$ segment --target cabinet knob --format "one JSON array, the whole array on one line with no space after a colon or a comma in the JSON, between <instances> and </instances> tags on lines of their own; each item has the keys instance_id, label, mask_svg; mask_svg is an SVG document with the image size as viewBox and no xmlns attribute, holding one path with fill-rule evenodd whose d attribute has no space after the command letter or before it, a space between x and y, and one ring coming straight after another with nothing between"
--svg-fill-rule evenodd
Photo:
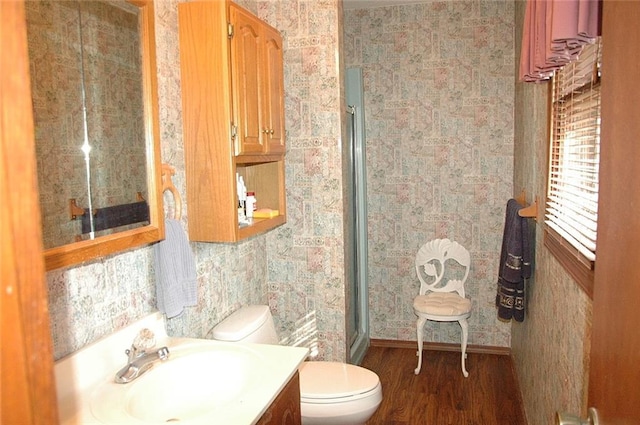
<instances>
[{"instance_id":1,"label":"cabinet knob","mask_svg":"<svg viewBox=\"0 0 640 425\"><path fill-rule=\"evenodd\" d=\"M269 132L270 135L273 135L274 134L274 130L272 129L270 129Z\"/></svg>"}]
</instances>

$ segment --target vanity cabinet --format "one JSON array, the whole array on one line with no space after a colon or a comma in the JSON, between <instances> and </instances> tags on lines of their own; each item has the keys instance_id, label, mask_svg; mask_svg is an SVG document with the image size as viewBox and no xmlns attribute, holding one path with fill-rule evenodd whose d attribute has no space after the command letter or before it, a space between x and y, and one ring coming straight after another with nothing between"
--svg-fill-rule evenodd
<instances>
[{"instance_id":1,"label":"vanity cabinet","mask_svg":"<svg viewBox=\"0 0 640 425\"><path fill-rule=\"evenodd\" d=\"M258 421L256 425L301 425L301 414L299 376L297 371L267 410Z\"/></svg>"},{"instance_id":2,"label":"vanity cabinet","mask_svg":"<svg viewBox=\"0 0 640 425\"><path fill-rule=\"evenodd\" d=\"M286 212L284 168L284 110L282 48L282 40L278 31L263 22L246 10L228 1L179 3L179 25L183 120L189 235L191 241L220 242L235 242L271 229L286 222ZM266 208L280 212L277 216L266 219L254 219L251 224L241 226L238 220L238 204L236 175L242 176L248 191L255 192L258 208Z\"/></svg>"}]
</instances>

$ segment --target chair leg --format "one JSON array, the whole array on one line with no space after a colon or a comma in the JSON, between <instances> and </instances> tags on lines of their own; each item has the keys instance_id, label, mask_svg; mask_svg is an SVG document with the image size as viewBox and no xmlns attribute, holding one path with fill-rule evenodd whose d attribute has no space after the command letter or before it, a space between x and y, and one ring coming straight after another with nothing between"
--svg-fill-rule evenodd
<instances>
[{"instance_id":1,"label":"chair leg","mask_svg":"<svg viewBox=\"0 0 640 425\"><path fill-rule=\"evenodd\" d=\"M418 363L417 367L414 371L415 374L418 375L421 369L423 349L423 329L426 319L419 317L416 322L418 350L417 353L418 359Z\"/></svg>"},{"instance_id":2,"label":"chair leg","mask_svg":"<svg viewBox=\"0 0 640 425\"><path fill-rule=\"evenodd\" d=\"M462 352L461 357L461 362L462 372L465 378L469 375L466 369L465 362L466 356L466 352L468 336L468 324L466 318L464 319L458 320L462 330L461 343L461 348Z\"/></svg>"}]
</instances>

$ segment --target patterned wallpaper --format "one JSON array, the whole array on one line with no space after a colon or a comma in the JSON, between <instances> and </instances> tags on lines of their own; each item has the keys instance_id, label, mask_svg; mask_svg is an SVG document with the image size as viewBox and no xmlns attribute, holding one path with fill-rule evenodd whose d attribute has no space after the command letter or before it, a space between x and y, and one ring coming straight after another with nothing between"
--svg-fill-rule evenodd
<instances>
[{"instance_id":1,"label":"patterned wallpaper","mask_svg":"<svg viewBox=\"0 0 640 425\"><path fill-rule=\"evenodd\" d=\"M343 189L343 156L341 140L344 130L344 97L341 56L342 18L341 0L310 1L306 0L283 1L269 0L258 2L258 16L281 31L284 40L285 118L287 133L286 175L288 222L286 226L267 235L268 261L267 283L269 304L280 325L280 334L290 344L302 343L310 347L319 359L342 360L347 359L345 312L345 252Z\"/></svg>"},{"instance_id":2,"label":"patterned wallpaper","mask_svg":"<svg viewBox=\"0 0 640 425\"><path fill-rule=\"evenodd\" d=\"M80 47L78 1L26 1L33 104L36 129L36 143L43 228L44 248L56 247L73 241L81 232L81 220L71 221L69 217L69 199L75 198L79 207L88 208L87 182L84 155L80 148L84 142L84 126L82 97L83 79L86 95L86 122L90 147L93 208L136 202L137 191L146 197L146 176L142 98L131 94L141 93L141 67L138 47L137 17L126 11L97 2L83 2L81 7L82 31L82 51Z\"/></svg>"},{"instance_id":3,"label":"patterned wallpaper","mask_svg":"<svg viewBox=\"0 0 640 425\"><path fill-rule=\"evenodd\" d=\"M513 53L514 11L512 1L429 1L417 4L350 10L345 13L345 65L363 67L367 145L369 275L371 338L416 340L412 300L419 290L414 267L415 254L420 246L430 239L447 237L458 241L469 249L472 257L471 273L467 285L467 293L473 301L473 313L469 322L469 344L510 346L510 326L497 320L495 305L496 283L505 207L513 192L513 98L514 60ZM459 343L460 329L458 323L430 323L425 326L425 341Z\"/></svg>"},{"instance_id":4,"label":"patterned wallpaper","mask_svg":"<svg viewBox=\"0 0 640 425\"><path fill-rule=\"evenodd\" d=\"M542 226L538 223L534 228L535 246L535 261L534 274L528 284L528 320L512 327L512 351L529 424L553 424L555 411L585 412L588 384L589 355L592 306L589 298L568 275L544 246ZM548 84L515 83L515 164L514 181L517 187L526 188L531 202L536 194L543 202L546 185L547 153L547 104ZM519 62L519 53L525 1L517 0L516 5L516 67Z\"/></svg>"}]
</instances>

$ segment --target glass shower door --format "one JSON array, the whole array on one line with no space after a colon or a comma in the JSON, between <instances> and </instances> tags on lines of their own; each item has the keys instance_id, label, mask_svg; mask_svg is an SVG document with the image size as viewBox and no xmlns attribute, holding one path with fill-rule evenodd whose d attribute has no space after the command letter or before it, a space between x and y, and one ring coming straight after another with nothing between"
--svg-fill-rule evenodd
<instances>
[{"instance_id":1,"label":"glass shower door","mask_svg":"<svg viewBox=\"0 0 640 425\"><path fill-rule=\"evenodd\" d=\"M348 300L347 325L347 339L349 343L349 362L359 365L369 345L368 299L367 278L367 231L365 149L364 110L362 72L360 68L348 68L346 78L347 121L349 182L347 182L350 195L348 205L349 226L347 243L350 248L347 255L348 284L347 293Z\"/></svg>"}]
</instances>

